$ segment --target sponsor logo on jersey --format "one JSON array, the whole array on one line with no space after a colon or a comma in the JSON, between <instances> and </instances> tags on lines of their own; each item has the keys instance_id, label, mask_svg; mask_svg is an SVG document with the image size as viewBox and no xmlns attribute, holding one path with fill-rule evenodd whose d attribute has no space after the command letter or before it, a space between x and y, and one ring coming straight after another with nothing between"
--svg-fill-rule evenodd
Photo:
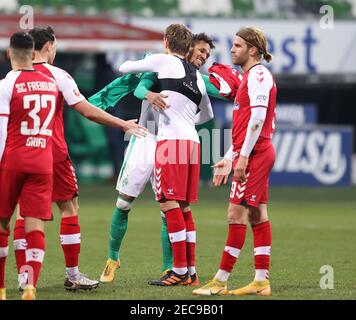
<instances>
[{"instance_id":1,"label":"sponsor logo on jersey","mask_svg":"<svg viewBox=\"0 0 356 320\"><path fill-rule=\"evenodd\" d=\"M233 111L238 110L239 110L240 106L241 105L237 102L235 102L233 106Z\"/></svg>"},{"instance_id":2,"label":"sponsor logo on jersey","mask_svg":"<svg viewBox=\"0 0 356 320\"><path fill-rule=\"evenodd\" d=\"M347 168L347 159L342 149L342 132L333 132L329 133L317 130L312 132L302 131L294 131L276 132L273 142L276 148L276 153L277 157L274 166L273 171L276 173L280 172L306 174L312 175L317 181L323 184L330 185L337 183L342 179L346 172Z\"/></svg>"},{"instance_id":3,"label":"sponsor logo on jersey","mask_svg":"<svg viewBox=\"0 0 356 320\"><path fill-rule=\"evenodd\" d=\"M256 99L258 103L259 102L266 102L267 98L267 95L258 95Z\"/></svg>"},{"instance_id":4,"label":"sponsor logo on jersey","mask_svg":"<svg viewBox=\"0 0 356 320\"><path fill-rule=\"evenodd\" d=\"M197 90L193 88L193 84L192 81L189 83L191 84L189 84L184 81L183 84L183 85L193 92L194 94L198 94L198 90Z\"/></svg>"},{"instance_id":5,"label":"sponsor logo on jersey","mask_svg":"<svg viewBox=\"0 0 356 320\"><path fill-rule=\"evenodd\" d=\"M170 195L174 195L174 189L172 188L168 188L167 190L167 194Z\"/></svg>"},{"instance_id":6,"label":"sponsor logo on jersey","mask_svg":"<svg viewBox=\"0 0 356 320\"><path fill-rule=\"evenodd\" d=\"M238 71L236 69L232 68L231 67L231 71L234 76L236 76L237 73L238 75Z\"/></svg>"}]
</instances>

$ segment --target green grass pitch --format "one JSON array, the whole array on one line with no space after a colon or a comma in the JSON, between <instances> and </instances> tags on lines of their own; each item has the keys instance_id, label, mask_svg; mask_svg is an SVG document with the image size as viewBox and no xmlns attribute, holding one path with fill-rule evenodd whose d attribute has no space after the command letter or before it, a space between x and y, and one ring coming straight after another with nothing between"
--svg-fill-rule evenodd
<instances>
[{"instance_id":1,"label":"green grass pitch","mask_svg":"<svg viewBox=\"0 0 356 320\"><path fill-rule=\"evenodd\" d=\"M272 224L272 248L270 276L273 294L269 299L356 299L356 188L271 188L269 213ZM147 280L160 276L161 264L160 233L161 221L159 210L151 191L148 187L144 194L135 203L129 217L129 226L121 251L121 265L113 284L102 285L94 291L72 293L64 290L63 281L65 272L63 256L59 241L59 217L57 208L54 208L55 220L46 224L47 251L38 286L38 299L78 300L83 299L170 299L174 300L187 299L202 299L192 296L192 287L153 287L148 285ZM82 185L81 189L80 202L80 219L82 238L82 248L80 258L80 270L91 277L98 279L104 267L107 255L108 235L112 212L116 201L116 192L113 186L104 185L86 186ZM227 186L218 189L205 186L200 188L200 202L192 207L197 227L197 240L196 265L202 284L211 279L217 270L227 234L226 212L229 190ZM253 278L253 254L251 229L248 227L247 238L238 262L229 280L229 289L248 284ZM11 240L7 262L6 279L8 299L20 299L20 294L17 290L17 277ZM319 283L324 274L320 273L320 268L325 265L333 267L334 289L321 289ZM206 299L237 299L230 297L210 297ZM262 299L257 297L246 297L238 299Z\"/></svg>"}]
</instances>

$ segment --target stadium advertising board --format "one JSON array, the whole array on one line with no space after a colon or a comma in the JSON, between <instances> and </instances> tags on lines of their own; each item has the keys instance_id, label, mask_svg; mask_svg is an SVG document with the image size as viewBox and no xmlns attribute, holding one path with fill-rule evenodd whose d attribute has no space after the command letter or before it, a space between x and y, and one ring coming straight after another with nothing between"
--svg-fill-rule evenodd
<instances>
[{"instance_id":1,"label":"stadium advertising board","mask_svg":"<svg viewBox=\"0 0 356 320\"><path fill-rule=\"evenodd\" d=\"M296 104L284 103L282 104L277 104L276 113L277 111L277 124L283 124L297 126L302 126L306 124L318 124L317 108L315 104ZM233 109L226 103L218 100L213 102L215 121L221 124L220 126L226 127L230 127L232 122L232 113Z\"/></svg>"},{"instance_id":2,"label":"stadium advertising board","mask_svg":"<svg viewBox=\"0 0 356 320\"><path fill-rule=\"evenodd\" d=\"M351 182L351 169L352 147L353 128L341 126L309 126L299 127L281 126L277 130L273 139L277 155L275 163L270 179L271 185L317 186L319 185L332 186L348 186Z\"/></svg>"},{"instance_id":3,"label":"stadium advertising board","mask_svg":"<svg viewBox=\"0 0 356 320\"><path fill-rule=\"evenodd\" d=\"M356 35L356 24L352 21L335 21L331 30L322 26L320 19L300 20L273 20L261 19L257 20L251 19L224 19L180 18L173 21L184 23L190 27L194 33L204 32L213 37L216 47L207 65L213 62L231 63L230 51L234 35L238 29L244 26L258 26L266 33L269 43L269 51L275 56L269 67L273 73L288 73L292 74L311 73L320 74L343 73L356 73ZM130 21L135 25L144 26L161 32L168 24L173 23L172 19L160 18L146 19L134 18Z\"/></svg>"},{"instance_id":4,"label":"stadium advertising board","mask_svg":"<svg viewBox=\"0 0 356 320\"><path fill-rule=\"evenodd\" d=\"M317 109L315 104L278 104L276 111L277 113L277 124L288 124L296 126L301 126L307 124L314 124L318 123Z\"/></svg>"},{"instance_id":5,"label":"stadium advertising board","mask_svg":"<svg viewBox=\"0 0 356 320\"><path fill-rule=\"evenodd\" d=\"M322 185L331 186L346 186L351 184L351 166L353 135L353 128L346 126L326 126L316 125L317 121L316 105L308 104L284 104L277 107L277 128L273 140L276 150L276 161L272 172L270 181L271 185L312 186L318 186ZM219 136L212 142L226 149L231 143L231 129L226 129L231 127L231 119L232 113L231 108L225 106L219 105L214 105L215 122L220 129L224 128L224 138L222 138L220 130ZM228 140L222 143L221 139ZM215 162L219 159L212 159Z\"/></svg>"}]
</instances>

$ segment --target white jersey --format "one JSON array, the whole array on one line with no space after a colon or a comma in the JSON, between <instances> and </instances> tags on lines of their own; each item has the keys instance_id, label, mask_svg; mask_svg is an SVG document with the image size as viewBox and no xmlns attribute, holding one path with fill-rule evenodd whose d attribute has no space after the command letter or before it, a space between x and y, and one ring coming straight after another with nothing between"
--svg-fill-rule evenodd
<instances>
[{"instance_id":1,"label":"white jersey","mask_svg":"<svg viewBox=\"0 0 356 320\"><path fill-rule=\"evenodd\" d=\"M160 54L153 54L142 60L136 61L128 61L121 65L119 71L125 73L143 72L148 71L157 73L160 91L169 97L165 100L169 106L167 109L159 112L157 141L166 140L191 140L199 143L199 138L194 125L203 123L213 118L213 113L211 104L207 94L205 84L198 70L190 64L184 60L172 55Z\"/></svg>"},{"instance_id":2,"label":"white jersey","mask_svg":"<svg viewBox=\"0 0 356 320\"><path fill-rule=\"evenodd\" d=\"M141 109L141 113L139 119L139 124L147 128L149 132L150 133L155 136L156 136L158 132L159 112L154 109L147 100L143 100L142 102Z\"/></svg>"}]
</instances>

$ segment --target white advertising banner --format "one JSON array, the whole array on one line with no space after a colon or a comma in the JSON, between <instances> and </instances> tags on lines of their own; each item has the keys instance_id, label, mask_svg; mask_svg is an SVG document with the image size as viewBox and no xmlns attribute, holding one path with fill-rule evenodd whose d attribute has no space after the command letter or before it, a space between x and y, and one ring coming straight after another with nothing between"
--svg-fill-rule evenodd
<instances>
[{"instance_id":1,"label":"white advertising banner","mask_svg":"<svg viewBox=\"0 0 356 320\"><path fill-rule=\"evenodd\" d=\"M270 66L271 71L275 73L308 74L327 74L356 73L356 21L335 21L331 24L326 24L321 14L321 19L301 20L290 20L222 19L184 18L171 19L163 18L133 18L129 21L136 26L146 27L163 33L164 28L172 23L184 23L195 33L205 32L215 40L216 48L208 64L218 62L231 64L230 50L235 33L243 26L256 26L262 29L268 37L269 51L273 54L274 58Z\"/></svg>"}]
</instances>

